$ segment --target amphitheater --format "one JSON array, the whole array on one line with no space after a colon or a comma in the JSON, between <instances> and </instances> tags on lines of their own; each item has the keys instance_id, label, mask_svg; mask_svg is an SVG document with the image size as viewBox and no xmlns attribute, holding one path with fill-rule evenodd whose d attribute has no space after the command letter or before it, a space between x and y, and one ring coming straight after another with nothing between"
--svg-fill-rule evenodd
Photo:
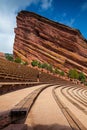
<instances>
[{"instance_id":1,"label":"amphitheater","mask_svg":"<svg viewBox=\"0 0 87 130\"><path fill-rule=\"evenodd\" d=\"M67 81L66 81L48 73L41 71L40 77L40 81L38 83L37 80L37 76L40 70L34 69L30 67L7 61L4 59L0 58L0 129L5 130L87 130L87 89L85 86L77 85L71 82Z\"/></svg>"}]
</instances>

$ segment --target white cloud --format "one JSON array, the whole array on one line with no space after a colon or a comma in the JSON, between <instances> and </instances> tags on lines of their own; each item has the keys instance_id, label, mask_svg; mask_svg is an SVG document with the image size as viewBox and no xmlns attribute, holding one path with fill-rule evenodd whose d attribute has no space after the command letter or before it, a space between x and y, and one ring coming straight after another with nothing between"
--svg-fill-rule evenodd
<instances>
[{"instance_id":1,"label":"white cloud","mask_svg":"<svg viewBox=\"0 0 87 130\"><path fill-rule=\"evenodd\" d=\"M26 9L26 7L31 5L32 4L36 4L34 5L40 4L41 8L44 9L49 9L47 8L51 7L52 0L16 0L18 1L14 0L0 0L0 52L7 52L12 53L13 49L14 37L14 29L16 26L16 13L21 10Z\"/></svg>"},{"instance_id":2,"label":"white cloud","mask_svg":"<svg viewBox=\"0 0 87 130\"><path fill-rule=\"evenodd\" d=\"M70 20L66 22L67 25L71 27L73 27L73 25L75 21L74 17L73 19L72 17Z\"/></svg>"},{"instance_id":3,"label":"white cloud","mask_svg":"<svg viewBox=\"0 0 87 130\"><path fill-rule=\"evenodd\" d=\"M5 32L4 34L0 34L0 39L1 37L0 42L0 52L11 53L12 53L13 44L14 40L14 34L6 34L5 36Z\"/></svg>"},{"instance_id":4,"label":"white cloud","mask_svg":"<svg viewBox=\"0 0 87 130\"><path fill-rule=\"evenodd\" d=\"M75 18L67 18L67 14L68 13L64 12L61 17L61 22L64 24L68 26L73 27L73 26L75 22Z\"/></svg>"},{"instance_id":5,"label":"white cloud","mask_svg":"<svg viewBox=\"0 0 87 130\"><path fill-rule=\"evenodd\" d=\"M87 9L87 2L83 3L83 5L81 7L82 11L86 11Z\"/></svg>"},{"instance_id":6,"label":"white cloud","mask_svg":"<svg viewBox=\"0 0 87 130\"><path fill-rule=\"evenodd\" d=\"M62 16L62 17L66 17L68 15L64 12Z\"/></svg>"},{"instance_id":7,"label":"white cloud","mask_svg":"<svg viewBox=\"0 0 87 130\"><path fill-rule=\"evenodd\" d=\"M59 22L68 26L73 27L73 26L75 22L76 18L69 18L71 19L67 18L67 13L64 12L62 15L57 15L59 16L54 17L54 21Z\"/></svg>"},{"instance_id":8,"label":"white cloud","mask_svg":"<svg viewBox=\"0 0 87 130\"><path fill-rule=\"evenodd\" d=\"M51 7L52 5L52 0L41 0L41 8L43 9L47 9Z\"/></svg>"}]
</instances>

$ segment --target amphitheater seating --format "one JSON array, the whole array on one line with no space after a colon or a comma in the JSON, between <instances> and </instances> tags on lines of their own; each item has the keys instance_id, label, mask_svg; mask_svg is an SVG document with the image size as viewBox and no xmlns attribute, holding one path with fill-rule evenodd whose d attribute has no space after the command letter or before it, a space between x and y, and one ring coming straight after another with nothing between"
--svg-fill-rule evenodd
<instances>
[{"instance_id":1,"label":"amphitheater seating","mask_svg":"<svg viewBox=\"0 0 87 130\"><path fill-rule=\"evenodd\" d=\"M45 83L43 82L48 83L52 83L50 82L54 83L58 82L58 78L56 76L46 72L41 71L36 68L31 67L23 65L9 61L8 61L4 59L0 58L0 95L13 91L20 89L24 89L23 88L32 86L38 83L38 84ZM37 79L38 73L39 75L39 81L41 82L37 82ZM15 84L16 82L20 84ZM41 73L39 74L39 70ZM33 82L32 83L32 84L29 83ZM6 82L7 84L4 83Z\"/></svg>"},{"instance_id":2,"label":"amphitheater seating","mask_svg":"<svg viewBox=\"0 0 87 130\"><path fill-rule=\"evenodd\" d=\"M40 77L40 81L43 82L51 82L49 83L53 82L52 83L58 82L59 79L57 79L59 78L54 75L49 73L41 72L40 76L38 77Z\"/></svg>"},{"instance_id":3,"label":"amphitheater seating","mask_svg":"<svg viewBox=\"0 0 87 130\"><path fill-rule=\"evenodd\" d=\"M0 58L0 82L8 82L8 81L10 82L19 81L17 82L22 81L27 81L36 82L37 80L37 76L39 72L39 70L34 68L23 65L16 63L8 61L4 59ZM58 78L55 76L51 74L44 72L40 72L42 73L38 76L40 77L40 82L49 82L54 81L52 82L58 81Z\"/></svg>"},{"instance_id":4,"label":"amphitheater seating","mask_svg":"<svg viewBox=\"0 0 87 130\"><path fill-rule=\"evenodd\" d=\"M34 69L20 64L11 62L3 59L1 57L0 60L0 82L5 81L11 81L9 82L14 81L33 81L33 82L37 81L37 78L38 70L36 70Z\"/></svg>"}]
</instances>

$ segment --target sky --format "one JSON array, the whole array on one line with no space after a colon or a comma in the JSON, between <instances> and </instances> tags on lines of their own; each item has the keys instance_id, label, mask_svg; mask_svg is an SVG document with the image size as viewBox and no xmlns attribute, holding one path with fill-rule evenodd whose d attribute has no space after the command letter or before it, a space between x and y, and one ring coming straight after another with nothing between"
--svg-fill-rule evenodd
<instances>
[{"instance_id":1,"label":"sky","mask_svg":"<svg viewBox=\"0 0 87 130\"><path fill-rule=\"evenodd\" d=\"M24 10L25 10L29 11L34 12L47 18L52 20L69 26L73 28L79 29L82 34L86 40L87 38L87 0L0 0L0 52L9 53L13 53L13 47L15 35L14 32L14 28L16 28L16 17L19 11Z\"/></svg>"}]
</instances>

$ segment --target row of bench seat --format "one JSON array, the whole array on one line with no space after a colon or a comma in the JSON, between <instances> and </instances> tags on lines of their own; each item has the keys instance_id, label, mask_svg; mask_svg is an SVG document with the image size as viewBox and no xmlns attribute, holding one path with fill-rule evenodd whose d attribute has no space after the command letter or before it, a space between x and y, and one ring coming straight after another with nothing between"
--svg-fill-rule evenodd
<instances>
[{"instance_id":1,"label":"row of bench seat","mask_svg":"<svg viewBox=\"0 0 87 130\"><path fill-rule=\"evenodd\" d=\"M33 82L37 81L37 78L38 70L34 70L34 69L27 66L22 65L17 63L11 62L4 59L0 58L0 82L5 81L33 81Z\"/></svg>"},{"instance_id":2,"label":"row of bench seat","mask_svg":"<svg viewBox=\"0 0 87 130\"><path fill-rule=\"evenodd\" d=\"M39 70L34 68L23 65L16 63L8 61L4 59L0 58L0 82L8 81L12 82L10 81L27 81L36 82L37 80L37 76L39 73ZM58 80L58 79L57 77L53 75L42 71L40 75L39 74L40 81L41 82L48 82L52 81L54 82Z\"/></svg>"}]
</instances>

